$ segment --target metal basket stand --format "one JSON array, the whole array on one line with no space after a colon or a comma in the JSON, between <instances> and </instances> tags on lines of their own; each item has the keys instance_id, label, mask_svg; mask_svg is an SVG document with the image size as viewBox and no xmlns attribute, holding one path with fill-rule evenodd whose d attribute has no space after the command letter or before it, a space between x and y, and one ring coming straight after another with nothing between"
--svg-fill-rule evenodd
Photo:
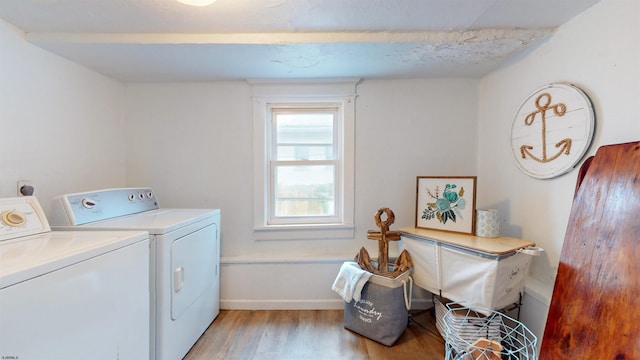
<instances>
[{"instance_id":1,"label":"metal basket stand","mask_svg":"<svg viewBox=\"0 0 640 360\"><path fill-rule=\"evenodd\" d=\"M456 303L450 303L443 319L445 335L445 360L537 360L536 348L537 338L527 327L520 322L498 311L467 307Z\"/></svg>"}]
</instances>

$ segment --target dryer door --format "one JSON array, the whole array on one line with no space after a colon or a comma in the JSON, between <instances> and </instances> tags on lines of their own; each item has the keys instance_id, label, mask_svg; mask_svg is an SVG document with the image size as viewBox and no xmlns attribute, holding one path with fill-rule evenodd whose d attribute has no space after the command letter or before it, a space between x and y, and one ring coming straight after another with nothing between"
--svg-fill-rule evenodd
<instances>
[{"instance_id":1,"label":"dryer door","mask_svg":"<svg viewBox=\"0 0 640 360\"><path fill-rule=\"evenodd\" d=\"M216 265L218 256L217 233L216 225L213 224L179 238L172 243L171 248L172 290L171 303L171 314L172 320L178 319L209 287L213 285L217 276L217 270Z\"/></svg>"}]
</instances>

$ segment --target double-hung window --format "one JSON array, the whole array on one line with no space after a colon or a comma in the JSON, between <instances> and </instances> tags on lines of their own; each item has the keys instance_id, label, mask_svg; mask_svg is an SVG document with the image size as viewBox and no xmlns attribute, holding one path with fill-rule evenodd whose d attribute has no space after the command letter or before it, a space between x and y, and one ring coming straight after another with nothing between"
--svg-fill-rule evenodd
<instances>
[{"instance_id":1,"label":"double-hung window","mask_svg":"<svg viewBox=\"0 0 640 360\"><path fill-rule=\"evenodd\" d=\"M342 170L341 166L342 120L339 113L340 108L338 104L326 103L313 103L311 104L273 104L268 107L268 138L269 148L267 152L267 185L269 207L267 225L295 224L333 224L341 222L342 202Z\"/></svg>"},{"instance_id":2,"label":"double-hung window","mask_svg":"<svg viewBox=\"0 0 640 360\"><path fill-rule=\"evenodd\" d=\"M254 227L258 238L273 239L335 238L348 236L353 233L354 117L355 82L350 81L345 93L345 83L334 85L323 82L319 85L315 83L252 83L254 98Z\"/></svg>"}]
</instances>

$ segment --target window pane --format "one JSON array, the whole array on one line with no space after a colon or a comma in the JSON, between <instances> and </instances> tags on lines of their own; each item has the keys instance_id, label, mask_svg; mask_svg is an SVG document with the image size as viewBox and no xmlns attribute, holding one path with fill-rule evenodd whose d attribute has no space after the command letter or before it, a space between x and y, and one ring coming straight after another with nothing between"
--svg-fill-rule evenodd
<instances>
[{"instance_id":1,"label":"window pane","mask_svg":"<svg viewBox=\"0 0 640 360\"><path fill-rule=\"evenodd\" d=\"M276 160L282 161L291 160L332 160L334 156L333 146L334 116L334 112L306 112L304 113L275 113L276 135L276 143L277 149Z\"/></svg>"},{"instance_id":2,"label":"window pane","mask_svg":"<svg viewBox=\"0 0 640 360\"><path fill-rule=\"evenodd\" d=\"M333 145L323 146L318 146L286 145L278 145L277 150L278 148L277 160L282 161L309 160L333 160Z\"/></svg>"},{"instance_id":3,"label":"window pane","mask_svg":"<svg viewBox=\"0 0 640 360\"><path fill-rule=\"evenodd\" d=\"M335 207L334 165L305 165L303 166L278 166L274 169L275 173L275 216L280 217L311 216L331 216L335 215Z\"/></svg>"}]
</instances>

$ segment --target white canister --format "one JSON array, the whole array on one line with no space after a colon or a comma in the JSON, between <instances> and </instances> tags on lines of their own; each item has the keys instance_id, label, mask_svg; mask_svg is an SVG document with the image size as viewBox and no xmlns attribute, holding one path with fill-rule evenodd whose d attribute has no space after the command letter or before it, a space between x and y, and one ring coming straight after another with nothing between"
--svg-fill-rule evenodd
<instances>
[{"instance_id":1,"label":"white canister","mask_svg":"<svg viewBox=\"0 0 640 360\"><path fill-rule=\"evenodd\" d=\"M498 217L499 213L497 209L486 209L484 210L476 210L476 217L475 230L476 236L485 237L499 237L499 221Z\"/></svg>"}]
</instances>

